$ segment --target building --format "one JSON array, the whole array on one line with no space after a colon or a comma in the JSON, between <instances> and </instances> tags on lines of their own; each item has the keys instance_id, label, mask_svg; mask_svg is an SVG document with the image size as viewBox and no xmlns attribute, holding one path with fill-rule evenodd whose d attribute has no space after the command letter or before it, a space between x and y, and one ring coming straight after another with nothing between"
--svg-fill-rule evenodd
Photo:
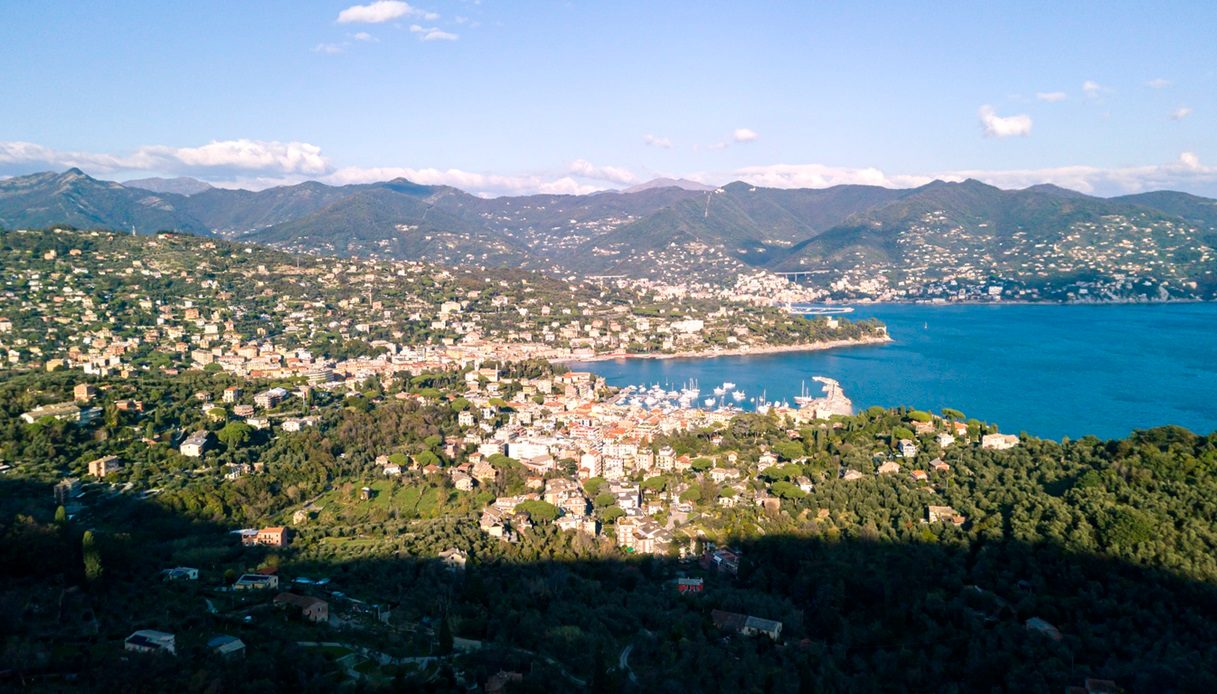
<instances>
[{"instance_id":1,"label":"building","mask_svg":"<svg viewBox=\"0 0 1217 694\"><path fill-rule=\"evenodd\" d=\"M110 455L88 462L88 471L90 475L99 478L104 478L110 474L118 471L122 468L122 464L118 456Z\"/></svg>"},{"instance_id":2,"label":"building","mask_svg":"<svg viewBox=\"0 0 1217 694\"><path fill-rule=\"evenodd\" d=\"M198 580L199 572L198 568L188 567L174 567L176 568L166 569L161 572L165 581L186 580L193 581Z\"/></svg>"},{"instance_id":3,"label":"building","mask_svg":"<svg viewBox=\"0 0 1217 694\"><path fill-rule=\"evenodd\" d=\"M260 529L255 533L251 532L247 534L242 534L242 543L247 546L258 545L277 547L283 547L287 545L289 541L287 528L279 526Z\"/></svg>"},{"instance_id":4,"label":"building","mask_svg":"<svg viewBox=\"0 0 1217 694\"><path fill-rule=\"evenodd\" d=\"M1040 633L1055 641L1059 641L1063 638L1061 633L1054 625L1039 617L1033 617L1026 620L1025 625L1027 630Z\"/></svg>"},{"instance_id":5,"label":"building","mask_svg":"<svg viewBox=\"0 0 1217 694\"><path fill-rule=\"evenodd\" d=\"M51 417L58 420L71 422L86 425L95 420L102 411L98 408L82 408L74 402L65 402L40 406L21 415L21 419L27 423L32 424L46 417Z\"/></svg>"},{"instance_id":6,"label":"building","mask_svg":"<svg viewBox=\"0 0 1217 694\"><path fill-rule=\"evenodd\" d=\"M124 649L129 652L152 653L167 653L176 656L175 634L154 630L146 629L135 631L124 640Z\"/></svg>"},{"instance_id":7,"label":"building","mask_svg":"<svg viewBox=\"0 0 1217 694\"><path fill-rule=\"evenodd\" d=\"M438 556L446 569L452 572L464 571L467 561L467 555L459 549L453 548L442 551Z\"/></svg>"},{"instance_id":8,"label":"building","mask_svg":"<svg viewBox=\"0 0 1217 694\"><path fill-rule=\"evenodd\" d=\"M279 581L278 576L274 575L252 573L242 575L236 580L232 586L234 590L266 590L277 589L279 585Z\"/></svg>"},{"instance_id":9,"label":"building","mask_svg":"<svg viewBox=\"0 0 1217 694\"><path fill-rule=\"evenodd\" d=\"M289 393L286 389L279 387L275 387L259 393L254 396L254 403L259 407L266 409L272 408L277 405L285 399Z\"/></svg>"},{"instance_id":10,"label":"building","mask_svg":"<svg viewBox=\"0 0 1217 694\"><path fill-rule=\"evenodd\" d=\"M931 523L946 522L959 526L966 522L966 517L960 514L952 506L927 506L927 522Z\"/></svg>"},{"instance_id":11,"label":"building","mask_svg":"<svg viewBox=\"0 0 1217 694\"><path fill-rule=\"evenodd\" d=\"M736 613L719 610L712 610L711 617L716 627L722 630L749 636L764 634L776 641L780 636L782 628L782 622Z\"/></svg>"},{"instance_id":12,"label":"building","mask_svg":"<svg viewBox=\"0 0 1217 694\"><path fill-rule=\"evenodd\" d=\"M184 440L179 448L181 454L188 457L201 457L211 445L211 435L209 431L201 430L193 433Z\"/></svg>"},{"instance_id":13,"label":"building","mask_svg":"<svg viewBox=\"0 0 1217 694\"><path fill-rule=\"evenodd\" d=\"M228 403L236 403L242 395L242 388L235 386L230 386L224 390L222 398L223 402Z\"/></svg>"},{"instance_id":14,"label":"building","mask_svg":"<svg viewBox=\"0 0 1217 694\"><path fill-rule=\"evenodd\" d=\"M305 620L316 623L328 622L328 602L319 598L308 596L303 596L288 592L284 592L276 596L273 602L278 607L296 610Z\"/></svg>"},{"instance_id":15,"label":"building","mask_svg":"<svg viewBox=\"0 0 1217 694\"><path fill-rule=\"evenodd\" d=\"M898 449L902 457L906 458L912 458L916 456L917 448L913 441L906 439L901 439L898 443Z\"/></svg>"},{"instance_id":16,"label":"building","mask_svg":"<svg viewBox=\"0 0 1217 694\"><path fill-rule=\"evenodd\" d=\"M243 641L237 637L221 634L213 637L207 643L207 648L216 654L226 658L243 658L245 653L245 645Z\"/></svg>"},{"instance_id":17,"label":"building","mask_svg":"<svg viewBox=\"0 0 1217 694\"><path fill-rule=\"evenodd\" d=\"M76 384L73 390L74 400L78 402L88 403L96 396L97 392L95 387L87 383Z\"/></svg>"},{"instance_id":18,"label":"building","mask_svg":"<svg viewBox=\"0 0 1217 694\"><path fill-rule=\"evenodd\" d=\"M1006 450L1019 445L1020 441L1019 436L998 433L996 434L987 434L982 437L982 448L996 450Z\"/></svg>"},{"instance_id":19,"label":"building","mask_svg":"<svg viewBox=\"0 0 1217 694\"><path fill-rule=\"evenodd\" d=\"M701 578L678 578L676 581L676 588L679 593L701 593L704 589L704 580Z\"/></svg>"}]
</instances>

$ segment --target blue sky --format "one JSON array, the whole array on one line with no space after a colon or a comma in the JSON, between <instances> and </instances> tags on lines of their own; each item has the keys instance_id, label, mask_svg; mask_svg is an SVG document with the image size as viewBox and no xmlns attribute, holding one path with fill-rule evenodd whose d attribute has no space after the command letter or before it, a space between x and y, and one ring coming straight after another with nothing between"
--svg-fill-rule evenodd
<instances>
[{"instance_id":1,"label":"blue sky","mask_svg":"<svg viewBox=\"0 0 1217 694\"><path fill-rule=\"evenodd\" d=\"M1166 187L1217 196L1217 3L790 3L461 1L377 2L44 2L7 4L0 14L0 86L6 102L0 125L0 176L79 166L90 174L119 180L144 175L191 175L214 183L257 188L311 178L339 184L404 176L426 183L449 183L477 193L578 192L628 185L663 174L720 183L735 179L785 187L861 183L901 186L973 176L1010 188L1048 181L1103 195Z\"/></svg>"}]
</instances>

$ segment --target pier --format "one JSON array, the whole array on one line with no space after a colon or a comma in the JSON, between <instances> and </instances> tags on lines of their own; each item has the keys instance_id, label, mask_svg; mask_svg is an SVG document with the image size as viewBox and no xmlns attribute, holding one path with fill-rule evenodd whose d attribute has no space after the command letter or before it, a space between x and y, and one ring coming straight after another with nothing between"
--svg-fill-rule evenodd
<instances>
[{"instance_id":1,"label":"pier","mask_svg":"<svg viewBox=\"0 0 1217 694\"><path fill-rule=\"evenodd\" d=\"M802 315L814 315L818 316L829 315L838 315L852 313L855 308L848 306L833 306L787 302L778 305L788 313Z\"/></svg>"}]
</instances>

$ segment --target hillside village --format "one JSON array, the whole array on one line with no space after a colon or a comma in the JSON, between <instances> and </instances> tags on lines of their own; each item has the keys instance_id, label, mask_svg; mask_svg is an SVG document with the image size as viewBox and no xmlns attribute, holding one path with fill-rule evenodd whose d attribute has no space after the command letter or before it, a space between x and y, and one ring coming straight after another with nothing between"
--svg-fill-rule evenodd
<instances>
[{"instance_id":1,"label":"hillside village","mask_svg":"<svg viewBox=\"0 0 1217 694\"><path fill-rule=\"evenodd\" d=\"M420 263L300 258L252 246L167 234L152 238L59 230L6 233L5 285L0 292L0 345L11 368L80 368L93 375L128 374L153 367L170 373L189 368L209 368L251 378L301 378L316 386L397 373L444 369L477 361L530 358L567 360L618 355L745 352L756 349L842 340L885 339L880 325L808 321L771 307L791 286L741 278L740 291L713 291L620 279L609 284L586 281L570 284L527 273L445 269Z\"/></svg>"}]
</instances>

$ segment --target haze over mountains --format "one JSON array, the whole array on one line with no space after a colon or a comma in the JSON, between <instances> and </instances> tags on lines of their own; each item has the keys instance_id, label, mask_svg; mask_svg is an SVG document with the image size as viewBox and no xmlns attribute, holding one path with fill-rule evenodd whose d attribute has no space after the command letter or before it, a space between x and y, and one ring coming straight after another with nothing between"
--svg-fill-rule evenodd
<instances>
[{"instance_id":1,"label":"haze over mountains","mask_svg":"<svg viewBox=\"0 0 1217 694\"><path fill-rule=\"evenodd\" d=\"M1217 241L1217 201L1168 190L1104 199L1049 185L1006 191L977 181L941 182L904 190L855 185L818 189L771 189L738 182L706 191L693 182L662 179L616 193L480 198L451 187L421 185L402 179L373 184L334 186L311 182L259 191L217 189L191 179L148 179L122 184L99 180L72 169L62 173L41 173L0 181L0 227L11 229L65 225L151 232L169 229L241 239L314 253L420 259L453 264L508 265L561 272L692 280L730 281L737 273L755 268L809 272L819 286L885 285L984 282L992 278L1027 284L1147 277L1176 296L1212 290Z\"/></svg>"}]
</instances>

